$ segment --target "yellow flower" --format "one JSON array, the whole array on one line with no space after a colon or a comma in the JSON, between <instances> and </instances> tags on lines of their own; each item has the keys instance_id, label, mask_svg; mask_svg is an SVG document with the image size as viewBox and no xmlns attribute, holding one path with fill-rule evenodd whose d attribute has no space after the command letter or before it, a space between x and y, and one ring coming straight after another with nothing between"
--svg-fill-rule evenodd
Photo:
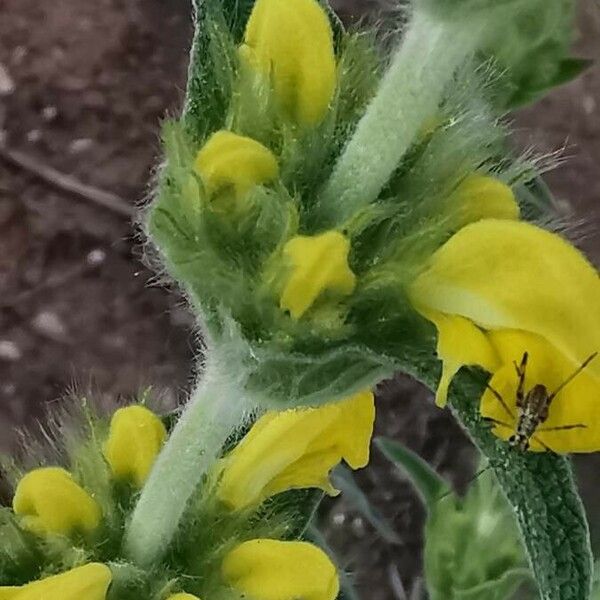
<instances>
[{"instance_id":1,"label":"yellow flower","mask_svg":"<svg viewBox=\"0 0 600 600\"><path fill-rule=\"evenodd\" d=\"M336 567L324 552L312 544L305 542L289 542L266 539L256 539L241 544L228 554L223 561L222 570L223 577L231 587L256 600L336 600L339 590L339 581Z\"/></svg>"},{"instance_id":2,"label":"yellow flower","mask_svg":"<svg viewBox=\"0 0 600 600\"><path fill-rule=\"evenodd\" d=\"M436 405L445 406L449 386L456 373L464 366L479 366L490 372L494 372L500 365L500 359L485 333L470 321L460 316L429 312L422 310L423 314L436 325L438 332L438 340L437 351L438 355L443 361L443 368L441 378L436 393Z\"/></svg>"},{"instance_id":3,"label":"yellow flower","mask_svg":"<svg viewBox=\"0 0 600 600\"><path fill-rule=\"evenodd\" d=\"M280 305L282 310L288 310L294 319L298 319L311 307L318 298L325 294L338 298L352 294L356 284L356 278L349 266L348 261L350 242L344 235L336 231L329 231L316 236L296 236L286 243L283 253L291 268L290 273L281 296Z\"/></svg>"},{"instance_id":4,"label":"yellow flower","mask_svg":"<svg viewBox=\"0 0 600 600\"><path fill-rule=\"evenodd\" d=\"M255 186L268 183L276 179L278 175L278 164L276 158L270 150L258 142L250 138L238 135L229 131L221 130L212 135L199 152L196 158L195 167L202 180L208 195L213 196L221 192L233 191L234 199L239 200L244 196Z\"/></svg>"},{"instance_id":5,"label":"yellow flower","mask_svg":"<svg viewBox=\"0 0 600 600\"><path fill-rule=\"evenodd\" d=\"M323 119L334 94L336 83L336 65L332 32L328 16L316 0L257 0L247 25L242 55L258 70L270 77L277 97L290 117L301 125L314 125Z\"/></svg>"},{"instance_id":6,"label":"yellow flower","mask_svg":"<svg viewBox=\"0 0 600 600\"><path fill-rule=\"evenodd\" d=\"M24 527L39 534L60 534L67 535L77 530L91 532L99 525L101 518L101 510L93 498L73 480L72 475L62 468L48 467L34 470L26 474L18 484L13 501L14 513L21 516Z\"/></svg>"},{"instance_id":7,"label":"yellow flower","mask_svg":"<svg viewBox=\"0 0 600 600\"><path fill-rule=\"evenodd\" d=\"M353 468L362 468L368 463L370 442L375 415L374 399L371 391L363 391L341 402L329 404L318 408L297 409L280 412L269 412L259 419L246 436L223 461L223 471L218 490L218 497L232 509L237 510L258 504L267 498L290 489L318 487L331 494L336 493L329 480L329 471L343 459Z\"/></svg>"},{"instance_id":8,"label":"yellow flower","mask_svg":"<svg viewBox=\"0 0 600 600\"><path fill-rule=\"evenodd\" d=\"M455 212L459 227L484 219L502 219L515 220L519 219L520 213L519 206L510 187L494 177L475 174L466 178L458 187L455 193L451 196L449 210Z\"/></svg>"},{"instance_id":9,"label":"yellow flower","mask_svg":"<svg viewBox=\"0 0 600 600\"><path fill-rule=\"evenodd\" d=\"M105 600L112 577L110 569L105 565L98 563L91 563L63 573L32 582L20 587L0 587L0 600Z\"/></svg>"},{"instance_id":10,"label":"yellow flower","mask_svg":"<svg viewBox=\"0 0 600 600\"><path fill-rule=\"evenodd\" d=\"M485 415L506 423L494 429L501 437L508 437L514 429L515 404L518 379L513 361L519 364L525 352L530 355L525 378L525 392L540 383L551 393L588 358L600 349L600 278L595 270L578 251L558 236L523 222L504 220L483 220L464 227L435 253L426 267L411 286L410 295L415 307L438 327L438 353L445 364L438 399L443 404L447 385L461 365L479 365L493 374L491 385L502 395L512 417L490 390L482 397L482 410ZM548 419L539 429L579 425L583 427L538 432L532 442L532 448L548 447L558 451L590 451L600 449L600 422L597 408L600 386L600 359L592 362L556 396L551 405Z\"/></svg>"},{"instance_id":11,"label":"yellow flower","mask_svg":"<svg viewBox=\"0 0 600 600\"><path fill-rule=\"evenodd\" d=\"M169 596L167 600L200 600L198 597L190 594L184 593L180 593L173 595Z\"/></svg>"},{"instance_id":12,"label":"yellow flower","mask_svg":"<svg viewBox=\"0 0 600 600\"><path fill-rule=\"evenodd\" d=\"M148 409L142 406L130 406L116 411L111 420L109 435L104 449L104 453L108 463L115 476L122 479L131 479L139 488L143 485L166 438L166 430L160 419Z\"/></svg>"}]
</instances>

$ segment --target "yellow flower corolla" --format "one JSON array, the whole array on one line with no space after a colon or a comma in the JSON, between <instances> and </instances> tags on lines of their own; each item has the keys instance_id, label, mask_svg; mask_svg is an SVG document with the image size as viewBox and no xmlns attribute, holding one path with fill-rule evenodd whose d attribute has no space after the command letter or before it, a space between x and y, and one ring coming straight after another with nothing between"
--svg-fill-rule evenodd
<instances>
[{"instance_id":1,"label":"yellow flower corolla","mask_svg":"<svg viewBox=\"0 0 600 600\"><path fill-rule=\"evenodd\" d=\"M13 501L13 509L16 515L20 516L24 527L38 534L58 534L67 535L76 531L91 532L99 525L101 518L101 510L95 500L81 487L73 479L70 473L61 468L47 467L34 470L26 474L17 485Z\"/></svg>"},{"instance_id":2,"label":"yellow flower corolla","mask_svg":"<svg viewBox=\"0 0 600 600\"><path fill-rule=\"evenodd\" d=\"M438 327L438 352L445 365L437 400L442 405L449 380L462 365L479 365L493 374L491 384L502 396L514 417L518 378L513 361L519 364L525 351L530 355L526 371L525 392L537 384L545 385L550 394L587 359L600 349L600 279L596 270L574 247L557 235L523 222L488 219L464 227L436 252L411 286L410 297L416 308ZM540 426L540 430L575 425L582 427L539 432L532 441L532 448L549 447L556 451L588 451L600 449L600 424L597 407L600 387L600 360L594 360L553 399L547 421ZM490 390L483 395L482 409L485 415L513 427L514 421ZM505 437L511 434L510 427L497 426L495 432Z\"/></svg>"},{"instance_id":3,"label":"yellow flower corolla","mask_svg":"<svg viewBox=\"0 0 600 600\"><path fill-rule=\"evenodd\" d=\"M278 166L277 159L271 151L260 143L250 138L238 135L229 131L222 130L213 134L198 153L195 162L195 168L201 178L207 192L211 196L224 191L232 190L235 198L239 200L255 186L266 184L276 179L278 175Z\"/></svg>"},{"instance_id":4,"label":"yellow flower corolla","mask_svg":"<svg viewBox=\"0 0 600 600\"><path fill-rule=\"evenodd\" d=\"M310 543L293 541L281 541L266 539L256 539L241 544L226 555L222 567L222 573L225 580L231 587L254 600L335 600L339 592L339 580L336 567L324 552Z\"/></svg>"},{"instance_id":5,"label":"yellow flower corolla","mask_svg":"<svg viewBox=\"0 0 600 600\"><path fill-rule=\"evenodd\" d=\"M260 418L240 443L223 461L222 474L217 494L229 508L236 510L251 506L255 506L267 498L290 489L318 487L331 494L337 493L329 480L329 472L344 459L353 469L362 468L368 463L370 444L375 416L374 397L370 391L363 391L343 401L316 408L294 409L281 412L269 412Z\"/></svg>"},{"instance_id":6,"label":"yellow flower corolla","mask_svg":"<svg viewBox=\"0 0 600 600\"><path fill-rule=\"evenodd\" d=\"M112 577L110 569L105 565L98 563L91 563L63 573L35 581L19 587L0 587L0 600L105 600Z\"/></svg>"},{"instance_id":7,"label":"yellow flower corolla","mask_svg":"<svg viewBox=\"0 0 600 600\"><path fill-rule=\"evenodd\" d=\"M241 49L242 56L255 68L270 78L276 95L284 109L293 120L302 125L314 125L323 119L335 92L336 82L336 63L333 42L333 36L328 16L316 0L258 0L255 4L246 28L244 43Z\"/></svg>"},{"instance_id":8,"label":"yellow flower corolla","mask_svg":"<svg viewBox=\"0 0 600 600\"><path fill-rule=\"evenodd\" d=\"M196 596L191 594L183 593L177 593L179 594L172 595L167 598L167 600L201 600Z\"/></svg>"},{"instance_id":9,"label":"yellow flower corolla","mask_svg":"<svg viewBox=\"0 0 600 600\"><path fill-rule=\"evenodd\" d=\"M525 391L532 389L536 384L543 383L550 394L556 390L572 376L580 366L569 360L540 336L520 331L505 330L489 332L490 341L500 358L501 366L494 372L489 384L503 399L510 412L506 409L491 390L486 390L481 401L481 414L495 423L494 433L503 439L507 439L515 432L517 409L516 404L518 380L515 365L520 363L524 353L529 353L525 373ZM600 450L600 379L591 375L587 366L562 388L551 402L548 419L540 425L530 441L530 449L539 451L549 449L557 453L594 452Z\"/></svg>"},{"instance_id":10,"label":"yellow flower corolla","mask_svg":"<svg viewBox=\"0 0 600 600\"><path fill-rule=\"evenodd\" d=\"M132 480L139 488L143 485L147 478L166 437L166 430L160 418L145 407L137 405L123 408L116 411L111 420L109 433L104 450L105 457L113 473L117 478Z\"/></svg>"},{"instance_id":11,"label":"yellow flower corolla","mask_svg":"<svg viewBox=\"0 0 600 600\"><path fill-rule=\"evenodd\" d=\"M512 189L495 177L474 174L467 177L458 187L451 197L449 209L455 213L459 227L484 219L499 219L518 220L520 215L520 210Z\"/></svg>"},{"instance_id":12,"label":"yellow flower corolla","mask_svg":"<svg viewBox=\"0 0 600 600\"><path fill-rule=\"evenodd\" d=\"M356 283L356 278L348 263L348 257L350 249L350 241L339 231L329 231L316 236L297 236L288 241L284 247L283 254L290 267L290 271L280 299L280 309L289 311L293 318L298 319L308 310L319 297L326 295L338 299L353 293Z\"/></svg>"}]
</instances>

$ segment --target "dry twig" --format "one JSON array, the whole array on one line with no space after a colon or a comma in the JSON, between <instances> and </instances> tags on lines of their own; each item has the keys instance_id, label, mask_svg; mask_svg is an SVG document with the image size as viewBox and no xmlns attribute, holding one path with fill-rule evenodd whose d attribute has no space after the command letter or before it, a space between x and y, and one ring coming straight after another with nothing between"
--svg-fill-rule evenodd
<instances>
[{"instance_id":1,"label":"dry twig","mask_svg":"<svg viewBox=\"0 0 600 600\"><path fill-rule=\"evenodd\" d=\"M135 216L136 212L135 208L122 198L114 194L80 182L76 179L38 161L24 153L9 149L4 145L0 143L0 158L11 164L29 172L49 184L59 189L70 193L119 215L131 218Z\"/></svg>"}]
</instances>

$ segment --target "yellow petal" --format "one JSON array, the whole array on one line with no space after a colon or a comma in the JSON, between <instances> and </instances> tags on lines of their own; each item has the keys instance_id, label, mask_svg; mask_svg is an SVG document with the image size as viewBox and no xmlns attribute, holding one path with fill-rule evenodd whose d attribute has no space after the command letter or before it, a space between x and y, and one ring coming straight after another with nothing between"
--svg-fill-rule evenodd
<instances>
[{"instance_id":1,"label":"yellow petal","mask_svg":"<svg viewBox=\"0 0 600 600\"><path fill-rule=\"evenodd\" d=\"M142 406L130 406L116 411L111 420L109 435L104 448L104 454L114 475L121 479L131 479L139 488L143 485L166 438L166 430L160 419L148 409Z\"/></svg>"},{"instance_id":2,"label":"yellow petal","mask_svg":"<svg viewBox=\"0 0 600 600\"><path fill-rule=\"evenodd\" d=\"M523 222L503 220L484 220L464 227L433 255L424 271L411 286L410 293L413 303L421 310L465 317L485 330L518 329L539 335L544 338L574 364L578 364L600 349L600 279L597 272L578 251L559 236ZM589 368L589 372L600 378L600 361L594 361Z\"/></svg>"},{"instance_id":3,"label":"yellow petal","mask_svg":"<svg viewBox=\"0 0 600 600\"><path fill-rule=\"evenodd\" d=\"M172 595L167 598L167 600L201 600L196 596L191 594L183 593L177 593L179 594Z\"/></svg>"},{"instance_id":4,"label":"yellow petal","mask_svg":"<svg viewBox=\"0 0 600 600\"><path fill-rule=\"evenodd\" d=\"M492 372L500 366L500 359L485 333L471 322L461 317L425 311L424 315L435 324L438 330L437 354L443 362L442 376L436 394L436 405L445 406L447 399L448 388L452 379L461 367L478 365L490 372Z\"/></svg>"},{"instance_id":5,"label":"yellow petal","mask_svg":"<svg viewBox=\"0 0 600 600\"><path fill-rule=\"evenodd\" d=\"M265 539L256 539L244 543L238 546L225 557L222 567L222 574L227 583L238 591L256 600L336 600L339 590L339 583L337 571L333 563L325 553L314 545L304 542L288 542Z\"/></svg>"},{"instance_id":6,"label":"yellow petal","mask_svg":"<svg viewBox=\"0 0 600 600\"><path fill-rule=\"evenodd\" d=\"M539 336L520 331L505 330L491 333L489 338L500 356L503 366L496 371L490 381L491 387L499 393L508 407L510 414L490 390L486 390L481 400L482 415L505 424L495 427L494 432L503 439L507 439L515 432L517 412L516 399L518 379L514 363L520 364L524 353L528 352L528 360L525 372L525 393L542 383L550 394L559 387L581 366L568 359ZM600 450L600 381L586 368L564 387L551 402L548 419L540 425L531 441L531 450L549 449L559 453L592 452ZM570 425L584 425L578 428L559 429Z\"/></svg>"},{"instance_id":7,"label":"yellow petal","mask_svg":"<svg viewBox=\"0 0 600 600\"><path fill-rule=\"evenodd\" d=\"M195 167L203 182L207 193L212 196L221 191L233 190L235 198L240 199L250 191L254 186L268 183L276 179L278 175L278 166L277 159L270 150L255 140L225 130L221 130L212 135L197 155Z\"/></svg>"},{"instance_id":8,"label":"yellow petal","mask_svg":"<svg viewBox=\"0 0 600 600\"><path fill-rule=\"evenodd\" d=\"M105 600L112 577L110 569L105 565L98 563L91 563L63 573L39 580L18 588L0 588L0 600Z\"/></svg>"},{"instance_id":9,"label":"yellow petal","mask_svg":"<svg viewBox=\"0 0 600 600\"><path fill-rule=\"evenodd\" d=\"M352 469L359 469L364 467L369 463L370 453L370 445L375 419L375 405L373 393L369 390L364 390L337 404L339 413L338 422L331 427L330 436L338 440L338 445L343 458Z\"/></svg>"},{"instance_id":10,"label":"yellow petal","mask_svg":"<svg viewBox=\"0 0 600 600\"><path fill-rule=\"evenodd\" d=\"M368 460L375 413L373 394L367 391L355 395L344 401L315 408L290 410L281 412L269 412L260 419L232 452L224 459L218 491L219 498L232 509L237 510L258 504L269 497L290 489L318 487L331 494L336 493L329 480L329 471L344 459L354 468L365 466Z\"/></svg>"},{"instance_id":11,"label":"yellow petal","mask_svg":"<svg viewBox=\"0 0 600 600\"><path fill-rule=\"evenodd\" d=\"M318 123L324 116L333 97L336 84L336 66L332 32L328 16L316 0L258 0L255 4L246 28L244 54L256 68L271 78L276 95L291 118L300 124L311 125Z\"/></svg>"},{"instance_id":12,"label":"yellow petal","mask_svg":"<svg viewBox=\"0 0 600 600\"><path fill-rule=\"evenodd\" d=\"M456 211L459 227L484 219L499 219L518 220L520 215L520 209L511 188L496 178L476 174L468 177L462 182L452 197L449 209Z\"/></svg>"},{"instance_id":13,"label":"yellow petal","mask_svg":"<svg viewBox=\"0 0 600 600\"><path fill-rule=\"evenodd\" d=\"M354 291L356 279L348 264L348 257L350 249L350 241L338 231L329 231L318 236L297 236L288 241L284 248L284 256L289 262L291 270L281 296L280 305L283 310L288 310L294 319L299 319L321 295L328 294L338 298L350 295Z\"/></svg>"},{"instance_id":14,"label":"yellow petal","mask_svg":"<svg viewBox=\"0 0 600 600\"><path fill-rule=\"evenodd\" d=\"M99 506L91 496L75 482L70 474L62 468L49 467L34 470L26 474L18 484L13 501L14 512L21 517L23 526L39 534L53 533L67 535L77 530L88 532L92 531L100 524L101 514Z\"/></svg>"}]
</instances>

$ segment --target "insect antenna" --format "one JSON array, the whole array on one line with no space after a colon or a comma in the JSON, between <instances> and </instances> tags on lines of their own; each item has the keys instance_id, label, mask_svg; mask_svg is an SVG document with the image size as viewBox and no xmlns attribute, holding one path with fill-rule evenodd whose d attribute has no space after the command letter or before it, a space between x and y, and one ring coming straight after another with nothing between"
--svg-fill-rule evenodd
<instances>
[{"instance_id":1,"label":"insect antenna","mask_svg":"<svg viewBox=\"0 0 600 600\"><path fill-rule=\"evenodd\" d=\"M553 400L561 390L565 388L570 382L586 368L591 362L594 359L598 356L598 352L595 352L584 361L574 372L549 395L548 400L549 402Z\"/></svg>"},{"instance_id":2,"label":"insect antenna","mask_svg":"<svg viewBox=\"0 0 600 600\"><path fill-rule=\"evenodd\" d=\"M478 479L482 475L492 468L489 464L486 468L481 469L472 476L467 482L469 485ZM448 490L443 494L439 496L436 500L436 502L440 502L447 497L455 493L454 490Z\"/></svg>"}]
</instances>

